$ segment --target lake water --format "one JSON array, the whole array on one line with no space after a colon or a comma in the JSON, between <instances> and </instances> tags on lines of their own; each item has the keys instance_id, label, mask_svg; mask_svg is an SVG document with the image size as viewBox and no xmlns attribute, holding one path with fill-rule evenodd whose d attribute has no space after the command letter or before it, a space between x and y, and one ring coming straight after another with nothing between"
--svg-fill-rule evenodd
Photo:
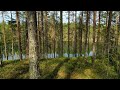
<instances>
[{"instance_id":1,"label":"lake water","mask_svg":"<svg viewBox=\"0 0 120 90\"><path fill-rule=\"evenodd\" d=\"M46 58L54 58L54 53L50 53L52 54L47 54ZM19 54L15 53L14 56L14 60L19 59ZM89 54L87 53L86 52L86 56L92 56L93 54L93 52L91 50ZM9 54L8 59L8 60L12 60L12 55ZM64 53L63 55L64 57L68 57L68 53ZM75 57L75 54L69 54L70 57ZM59 56L56 52L55 54L55 58L59 57ZM7 60L4 55L3 53L3 60ZM22 55L23 59L25 59L25 55ZM78 57L79 55L77 52L76 56ZM81 55L84 56L84 54Z\"/></svg>"}]
</instances>

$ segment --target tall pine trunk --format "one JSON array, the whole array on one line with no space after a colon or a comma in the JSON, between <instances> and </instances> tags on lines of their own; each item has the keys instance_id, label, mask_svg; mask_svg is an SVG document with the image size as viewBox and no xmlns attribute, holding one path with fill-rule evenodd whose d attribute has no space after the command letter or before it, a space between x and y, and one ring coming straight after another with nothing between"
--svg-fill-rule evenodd
<instances>
[{"instance_id":1,"label":"tall pine trunk","mask_svg":"<svg viewBox=\"0 0 120 90\"><path fill-rule=\"evenodd\" d=\"M110 48L111 44L110 39L111 38L110 35L111 27L112 15L112 11L109 11L109 17L108 21L107 34L107 55L110 60L109 56L110 58ZM111 51L111 53L112 53L112 52Z\"/></svg>"},{"instance_id":2,"label":"tall pine trunk","mask_svg":"<svg viewBox=\"0 0 120 90\"><path fill-rule=\"evenodd\" d=\"M108 45L108 40L107 42L108 36L108 11L106 11L107 15L106 13L106 28L105 35L104 48L104 53L107 57L108 51L107 47Z\"/></svg>"},{"instance_id":3,"label":"tall pine trunk","mask_svg":"<svg viewBox=\"0 0 120 90\"><path fill-rule=\"evenodd\" d=\"M86 28L85 35L85 39L84 52L84 57L86 62L87 60L86 61L87 55L86 57L87 49L87 45L88 33L88 27L89 15L89 11L86 11Z\"/></svg>"},{"instance_id":4,"label":"tall pine trunk","mask_svg":"<svg viewBox=\"0 0 120 90\"><path fill-rule=\"evenodd\" d=\"M22 60L22 52L21 39L21 35L20 22L19 15L19 11L16 11L16 20L17 26L18 38L18 42L19 54L20 60Z\"/></svg>"},{"instance_id":5,"label":"tall pine trunk","mask_svg":"<svg viewBox=\"0 0 120 90\"><path fill-rule=\"evenodd\" d=\"M55 58L56 46L56 28L55 15L55 10L53 16L54 29L54 33L55 31L54 35L53 44L54 42L53 46L54 58Z\"/></svg>"},{"instance_id":6,"label":"tall pine trunk","mask_svg":"<svg viewBox=\"0 0 120 90\"><path fill-rule=\"evenodd\" d=\"M94 63L95 58L96 60L96 54L95 56L96 52L96 11L93 11L93 56L92 63Z\"/></svg>"},{"instance_id":7,"label":"tall pine trunk","mask_svg":"<svg viewBox=\"0 0 120 90\"><path fill-rule=\"evenodd\" d=\"M14 60L14 34L13 29L12 16L12 11L10 11L11 15L11 24L10 24L12 35L12 44L11 42L12 49L11 47L12 51L12 60Z\"/></svg>"},{"instance_id":8,"label":"tall pine trunk","mask_svg":"<svg viewBox=\"0 0 120 90\"><path fill-rule=\"evenodd\" d=\"M88 25L88 52L87 52L89 56L90 48L90 12L89 10L89 14L88 18L89 16Z\"/></svg>"},{"instance_id":9,"label":"tall pine trunk","mask_svg":"<svg viewBox=\"0 0 120 90\"><path fill-rule=\"evenodd\" d=\"M44 18L43 20L44 14L42 10L41 12L41 28L42 40L42 57L45 58L45 54L44 56L45 52L45 48L44 35L44 23L43 22Z\"/></svg>"},{"instance_id":10,"label":"tall pine trunk","mask_svg":"<svg viewBox=\"0 0 120 90\"><path fill-rule=\"evenodd\" d=\"M96 46L97 52L97 56L99 56L101 52L100 51L100 34L101 36L100 27L101 21L100 23L101 17L101 11L99 11L99 22L98 26L97 39L97 48Z\"/></svg>"},{"instance_id":11,"label":"tall pine trunk","mask_svg":"<svg viewBox=\"0 0 120 90\"><path fill-rule=\"evenodd\" d=\"M76 58L77 56L77 18L76 17L77 11L75 11L75 31L74 44L74 54Z\"/></svg>"},{"instance_id":12,"label":"tall pine trunk","mask_svg":"<svg viewBox=\"0 0 120 90\"><path fill-rule=\"evenodd\" d=\"M83 25L83 12L82 10L81 15L79 19L80 20L79 23L79 53L81 57L82 55L82 37Z\"/></svg>"},{"instance_id":13,"label":"tall pine trunk","mask_svg":"<svg viewBox=\"0 0 120 90\"><path fill-rule=\"evenodd\" d=\"M40 21L40 12L38 10L37 15L37 32L38 44L38 54L39 52L38 56L40 57L41 55L41 34ZM40 59L41 58L39 58L39 59Z\"/></svg>"},{"instance_id":14,"label":"tall pine trunk","mask_svg":"<svg viewBox=\"0 0 120 90\"><path fill-rule=\"evenodd\" d=\"M28 31L29 27L28 26L28 16L26 12L26 22L24 23L26 23L25 27L26 33L26 47L25 45L26 49L26 59L30 58L29 57L29 44Z\"/></svg>"},{"instance_id":15,"label":"tall pine trunk","mask_svg":"<svg viewBox=\"0 0 120 90\"><path fill-rule=\"evenodd\" d=\"M39 62L38 58L39 60L38 56L38 52L37 39L37 32L36 17L36 11L27 11L28 17L28 24L29 30L28 31L29 45L29 65L30 79L38 79L39 77Z\"/></svg>"},{"instance_id":16,"label":"tall pine trunk","mask_svg":"<svg viewBox=\"0 0 120 90\"><path fill-rule=\"evenodd\" d=\"M63 13L64 12L60 11L60 57L63 57Z\"/></svg>"},{"instance_id":17,"label":"tall pine trunk","mask_svg":"<svg viewBox=\"0 0 120 90\"><path fill-rule=\"evenodd\" d=\"M2 65L2 43L0 47L0 66ZM1 37L1 35L0 36ZM1 38L0 39L1 39ZM1 40L2 41L2 40Z\"/></svg>"},{"instance_id":18,"label":"tall pine trunk","mask_svg":"<svg viewBox=\"0 0 120 90\"><path fill-rule=\"evenodd\" d=\"M45 53L48 59L48 15L47 17L48 12L46 10L45 13Z\"/></svg>"},{"instance_id":19,"label":"tall pine trunk","mask_svg":"<svg viewBox=\"0 0 120 90\"><path fill-rule=\"evenodd\" d=\"M70 56L70 11L68 11L68 59Z\"/></svg>"},{"instance_id":20,"label":"tall pine trunk","mask_svg":"<svg viewBox=\"0 0 120 90\"><path fill-rule=\"evenodd\" d=\"M3 20L2 24L2 28L3 32L2 30L3 35L4 47L4 53L5 51L4 55L5 53L5 58L7 58L7 61L8 60L7 56L8 57L7 49L6 40L6 39L5 26L4 17L3 13L4 13L2 10L2 20Z\"/></svg>"}]
</instances>

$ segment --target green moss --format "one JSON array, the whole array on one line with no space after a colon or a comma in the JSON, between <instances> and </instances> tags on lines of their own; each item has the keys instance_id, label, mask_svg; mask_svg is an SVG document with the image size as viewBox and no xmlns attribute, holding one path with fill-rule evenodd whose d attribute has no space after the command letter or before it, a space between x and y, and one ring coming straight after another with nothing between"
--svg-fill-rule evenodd
<instances>
[{"instance_id":1,"label":"green moss","mask_svg":"<svg viewBox=\"0 0 120 90\"><path fill-rule=\"evenodd\" d=\"M91 62L88 61L86 64L83 57L78 57L80 58L70 58L72 59L67 58L63 58L47 59L41 60L39 65L40 67L40 71L41 77L42 79L46 78L51 79L115 79L119 78L119 76L115 68L117 67L115 66L110 65L110 64L107 59L99 59L95 60L94 64L93 66ZM27 60L20 61L18 60L14 61L12 60L10 61L3 61L3 65L4 66L0 67L0 79L28 79L29 77L29 61ZM119 65L119 62L116 62L116 65ZM90 57L86 59L89 60L90 60Z\"/></svg>"}]
</instances>

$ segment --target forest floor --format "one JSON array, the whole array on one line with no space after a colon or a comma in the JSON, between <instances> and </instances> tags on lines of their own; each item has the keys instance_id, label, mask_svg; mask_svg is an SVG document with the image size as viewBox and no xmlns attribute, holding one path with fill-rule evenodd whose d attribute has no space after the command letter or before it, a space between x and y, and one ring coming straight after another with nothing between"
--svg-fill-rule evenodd
<instances>
[{"instance_id":1,"label":"forest floor","mask_svg":"<svg viewBox=\"0 0 120 90\"><path fill-rule=\"evenodd\" d=\"M86 64L83 59L84 58L69 58L71 59L65 58L57 58L53 59L43 59L41 60L39 65L40 67L41 79L118 79L119 75L117 73L114 68L114 66L109 65L111 64L106 64L107 60L95 60L95 62L93 66L91 62L91 61L88 57L88 61ZM20 61L18 60L14 60L16 61L8 60L10 61L5 61L3 62L3 66L0 67L0 79L29 79L29 61L27 60Z\"/></svg>"}]
</instances>

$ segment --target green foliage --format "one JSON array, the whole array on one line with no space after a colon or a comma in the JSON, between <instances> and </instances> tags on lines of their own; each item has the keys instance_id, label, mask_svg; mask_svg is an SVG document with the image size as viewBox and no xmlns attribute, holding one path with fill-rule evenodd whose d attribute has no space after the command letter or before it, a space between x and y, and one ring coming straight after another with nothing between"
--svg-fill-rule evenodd
<instances>
[{"instance_id":1,"label":"green foliage","mask_svg":"<svg viewBox=\"0 0 120 90\"><path fill-rule=\"evenodd\" d=\"M96 73L99 73L103 79L113 79L118 78L118 75L116 71L115 72L115 67L109 64L109 61L106 59L102 60L96 60L94 68L95 66L96 70L95 69Z\"/></svg>"}]
</instances>

